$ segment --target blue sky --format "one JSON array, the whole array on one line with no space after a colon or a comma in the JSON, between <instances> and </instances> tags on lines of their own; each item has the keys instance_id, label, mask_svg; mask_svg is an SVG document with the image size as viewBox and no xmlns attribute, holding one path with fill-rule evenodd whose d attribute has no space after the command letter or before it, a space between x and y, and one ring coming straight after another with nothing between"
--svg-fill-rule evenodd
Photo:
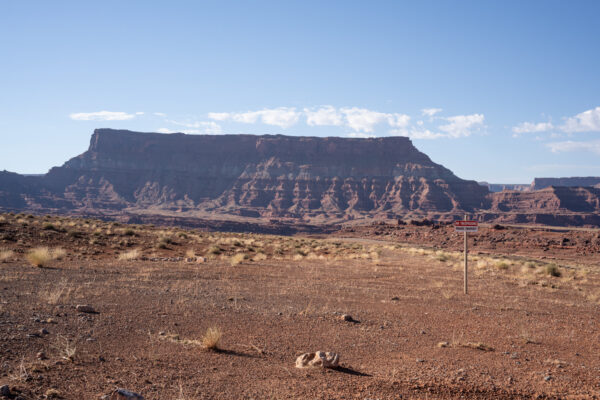
<instances>
[{"instance_id":1,"label":"blue sky","mask_svg":"<svg viewBox=\"0 0 600 400\"><path fill-rule=\"evenodd\" d=\"M41 173L86 150L93 129L105 127L147 131L228 134L238 133L357 137L407 135L419 149L463 178L502 183L526 183L539 176L600 176L600 30L598 1L327 1L188 1L101 1L4 1L0 5L0 168L21 173Z\"/></svg>"}]
</instances>

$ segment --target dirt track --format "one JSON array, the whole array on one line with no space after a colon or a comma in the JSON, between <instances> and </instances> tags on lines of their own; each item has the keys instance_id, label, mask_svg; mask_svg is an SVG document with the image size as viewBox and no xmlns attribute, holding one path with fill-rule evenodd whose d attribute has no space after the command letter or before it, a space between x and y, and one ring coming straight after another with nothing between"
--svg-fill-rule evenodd
<instances>
[{"instance_id":1,"label":"dirt track","mask_svg":"<svg viewBox=\"0 0 600 400\"><path fill-rule=\"evenodd\" d=\"M52 387L65 399L97 399L119 386L141 393L148 399L329 398L333 399L462 398L513 398L552 397L599 398L600 346L597 269L591 267L562 271L561 278L544 275L542 266L529 274L519 262L507 262L481 257L473 262L470 296L463 295L459 256L451 253L435 253L407 247L382 246L376 259L297 259L246 261L234 266L224 257L201 263L116 259L113 247L93 251L65 243L68 256L41 269L28 265L19 252L0 265L0 356L2 360L0 382L25 399L41 399ZM334 351L341 355L342 368L335 370L304 370L293 367L296 355L315 350ZM195 342L211 326L219 327L223 333L220 352L205 351ZM3 248L24 249L37 244L39 236L31 235L31 239L1 244ZM73 306L90 303L99 314L78 313ZM181 255L183 244L161 250L160 255ZM349 313L357 322L341 321L340 314ZM71 360L64 356L68 348L76 348ZM44 352L48 359L38 360L36 353ZM35 337L43 327L49 332Z\"/></svg>"}]
</instances>

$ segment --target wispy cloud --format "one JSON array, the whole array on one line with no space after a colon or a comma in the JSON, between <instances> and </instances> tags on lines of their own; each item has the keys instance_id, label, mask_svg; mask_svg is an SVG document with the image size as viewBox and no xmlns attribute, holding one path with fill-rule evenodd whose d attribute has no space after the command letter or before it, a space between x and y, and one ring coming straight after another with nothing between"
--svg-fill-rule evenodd
<instances>
[{"instance_id":1,"label":"wispy cloud","mask_svg":"<svg viewBox=\"0 0 600 400\"><path fill-rule=\"evenodd\" d=\"M377 125L386 125L387 127L398 128L407 126L410 120L409 115L397 113L385 113L358 107L345 107L339 109L329 104L315 108L304 108L301 112L293 108L283 107L243 112L214 112L208 113L208 118L217 121L231 121L250 124L259 123L288 128L298 123L301 117L305 117L308 126L344 126L350 128L353 132L373 133Z\"/></svg>"},{"instance_id":2,"label":"wispy cloud","mask_svg":"<svg viewBox=\"0 0 600 400\"><path fill-rule=\"evenodd\" d=\"M184 122L172 120L167 120L165 121L178 126L182 126L188 129L177 130L168 128L162 128L158 130L161 133L174 133L178 132L192 134L222 134L222 129L220 125L213 121L198 121Z\"/></svg>"},{"instance_id":3,"label":"wispy cloud","mask_svg":"<svg viewBox=\"0 0 600 400\"><path fill-rule=\"evenodd\" d=\"M394 128L405 127L411 118L407 115L395 113L384 113L362 108L353 107L351 108L343 108L341 111L345 119L345 125L356 132L370 133L374 132L375 126L384 123Z\"/></svg>"},{"instance_id":4,"label":"wispy cloud","mask_svg":"<svg viewBox=\"0 0 600 400\"><path fill-rule=\"evenodd\" d=\"M546 146L549 147L552 152L557 153L579 151L587 151L592 152L596 154L600 154L600 140L592 140L590 141L564 141L547 143Z\"/></svg>"},{"instance_id":5,"label":"wispy cloud","mask_svg":"<svg viewBox=\"0 0 600 400\"><path fill-rule=\"evenodd\" d=\"M540 133L552 131L562 132L569 135L574 133L587 132L595 133L600 132L600 106L595 108L582 112L574 116L563 118L565 124L559 125L555 125L550 122L522 122L512 128L512 130L515 134L514 137L518 137L519 134L526 133Z\"/></svg>"},{"instance_id":6,"label":"wispy cloud","mask_svg":"<svg viewBox=\"0 0 600 400\"><path fill-rule=\"evenodd\" d=\"M436 114L437 114L443 111L441 108L425 108L421 110L423 116L432 117Z\"/></svg>"},{"instance_id":7,"label":"wispy cloud","mask_svg":"<svg viewBox=\"0 0 600 400\"><path fill-rule=\"evenodd\" d=\"M130 114L125 112L99 111L98 112L82 113L73 113L68 116L73 120L82 121L117 121L130 120L135 118L140 113Z\"/></svg>"},{"instance_id":8,"label":"wispy cloud","mask_svg":"<svg viewBox=\"0 0 600 400\"><path fill-rule=\"evenodd\" d=\"M214 112L208 113L208 118L219 121L231 120L235 122L251 124L259 122L259 121L267 125L278 126L285 129L290 127L296 124L302 114L294 108L280 107L281 108L268 109L264 109L256 111L251 111L236 113L221 112L217 113Z\"/></svg>"},{"instance_id":9,"label":"wispy cloud","mask_svg":"<svg viewBox=\"0 0 600 400\"><path fill-rule=\"evenodd\" d=\"M551 122L530 123L532 122L523 122L512 128L513 132L518 134L525 133L536 133L549 131L555 128Z\"/></svg>"},{"instance_id":10,"label":"wispy cloud","mask_svg":"<svg viewBox=\"0 0 600 400\"><path fill-rule=\"evenodd\" d=\"M304 113L307 119L307 124L310 126L343 126L343 116L335 107L328 105L330 106L322 106L315 110L315 109L304 108Z\"/></svg>"},{"instance_id":11,"label":"wispy cloud","mask_svg":"<svg viewBox=\"0 0 600 400\"><path fill-rule=\"evenodd\" d=\"M483 114L473 114L469 115L460 115L444 118L449 123L439 126L440 130L446 133L448 137L454 138L467 137L480 130L484 127L484 120L485 118Z\"/></svg>"}]
</instances>

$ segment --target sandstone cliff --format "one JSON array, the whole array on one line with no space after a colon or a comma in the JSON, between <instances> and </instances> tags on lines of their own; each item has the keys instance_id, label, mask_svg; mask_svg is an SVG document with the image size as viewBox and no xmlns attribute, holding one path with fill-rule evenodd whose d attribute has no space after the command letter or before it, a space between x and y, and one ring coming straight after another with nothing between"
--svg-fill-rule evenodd
<instances>
[{"instance_id":1,"label":"sandstone cliff","mask_svg":"<svg viewBox=\"0 0 600 400\"><path fill-rule=\"evenodd\" d=\"M362 218L428 218L451 220L465 213L479 214L482 220L510 220L532 222L534 214L598 214L599 189L590 188L559 188L530 192L505 191L495 194L473 181L463 180L416 149L407 137L394 137L361 139L329 137L325 138L272 135L198 135L143 133L98 128L93 134L87 151L42 176L30 177L0 171L0 210L31 210L39 213L46 212L120 216L146 221L153 216L186 219L249 221L256 219L327 224Z\"/></svg>"}]
</instances>

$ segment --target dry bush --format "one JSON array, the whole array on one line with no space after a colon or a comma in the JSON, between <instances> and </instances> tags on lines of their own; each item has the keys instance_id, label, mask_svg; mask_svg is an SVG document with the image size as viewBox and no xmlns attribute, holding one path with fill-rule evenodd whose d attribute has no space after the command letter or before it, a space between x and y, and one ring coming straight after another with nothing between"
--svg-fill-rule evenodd
<instances>
[{"instance_id":1,"label":"dry bush","mask_svg":"<svg viewBox=\"0 0 600 400\"><path fill-rule=\"evenodd\" d=\"M76 347L69 341L69 339L63 336L59 335L57 338L56 342L52 347L58 351L60 356L65 360L73 362L75 358L76 351Z\"/></svg>"},{"instance_id":2,"label":"dry bush","mask_svg":"<svg viewBox=\"0 0 600 400\"><path fill-rule=\"evenodd\" d=\"M52 259L56 259L60 260L67 254L66 250L65 250L61 248L55 248L50 251Z\"/></svg>"},{"instance_id":3,"label":"dry bush","mask_svg":"<svg viewBox=\"0 0 600 400\"><path fill-rule=\"evenodd\" d=\"M195 258L196 256L194 249L188 249L185 254L186 257L189 258Z\"/></svg>"},{"instance_id":4,"label":"dry bush","mask_svg":"<svg viewBox=\"0 0 600 400\"><path fill-rule=\"evenodd\" d=\"M222 334L219 328L215 327L209 327L201 340L203 347L208 350L218 350Z\"/></svg>"},{"instance_id":5,"label":"dry bush","mask_svg":"<svg viewBox=\"0 0 600 400\"><path fill-rule=\"evenodd\" d=\"M243 253L238 253L231 257L229 261L230 261L231 266L234 266L240 264L247 256Z\"/></svg>"},{"instance_id":6,"label":"dry bush","mask_svg":"<svg viewBox=\"0 0 600 400\"><path fill-rule=\"evenodd\" d=\"M262 261L267 259L268 258L266 254L262 253L258 253L251 259L254 261Z\"/></svg>"},{"instance_id":7,"label":"dry bush","mask_svg":"<svg viewBox=\"0 0 600 400\"><path fill-rule=\"evenodd\" d=\"M558 265L556 264L548 264L547 266L546 264L545 270L546 274L547 274L554 277L559 277L562 275Z\"/></svg>"},{"instance_id":8,"label":"dry bush","mask_svg":"<svg viewBox=\"0 0 600 400\"><path fill-rule=\"evenodd\" d=\"M0 262L4 262L13 257L14 253L12 250L8 250L0 250Z\"/></svg>"},{"instance_id":9,"label":"dry bush","mask_svg":"<svg viewBox=\"0 0 600 400\"><path fill-rule=\"evenodd\" d=\"M134 260L137 259L140 255L140 251L137 249L132 249L132 250L122 253L118 256L118 259L124 261Z\"/></svg>"},{"instance_id":10,"label":"dry bush","mask_svg":"<svg viewBox=\"0 0 600 400\"><path fill-rule=\"evenodd\" d=\"M52 260L52 255L50 250L46 247L38 247L31 250L26 256L27 259L33 266L40 267L47 265L48 262Z\"/></svg>"}]
</instances>

